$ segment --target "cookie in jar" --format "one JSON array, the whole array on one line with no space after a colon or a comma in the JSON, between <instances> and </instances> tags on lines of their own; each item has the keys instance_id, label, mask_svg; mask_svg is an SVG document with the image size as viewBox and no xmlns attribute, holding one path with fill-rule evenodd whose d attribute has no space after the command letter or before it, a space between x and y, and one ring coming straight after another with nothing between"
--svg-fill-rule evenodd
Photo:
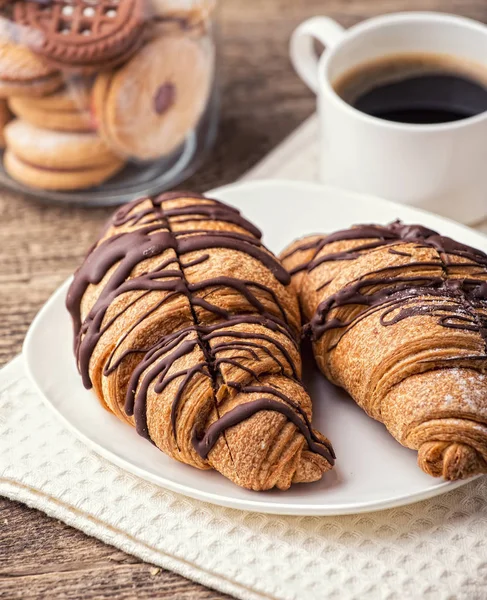
<instances>
[{"instance_id":1,"label":"cookie in jar","mask_svg":"<svg viewBox=\"0 0 487 600\"><path fill-rule=\"evenodd\" d=\"M48 0L43 3L11 0L3 3L0 9L0 99L8 111L9 118L0 123L5 146L2 157L1 184L45 200L91 204L120 204L138 195L156 193L180 183L200 165L215 136L218 114L214 26L216 2L211 0Z\"/></svg>"}]
</instances>

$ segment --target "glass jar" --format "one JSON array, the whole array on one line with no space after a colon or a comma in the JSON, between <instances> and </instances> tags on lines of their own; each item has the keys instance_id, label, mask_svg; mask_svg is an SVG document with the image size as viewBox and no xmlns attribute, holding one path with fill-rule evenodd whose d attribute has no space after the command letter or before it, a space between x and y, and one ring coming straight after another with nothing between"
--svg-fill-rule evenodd
<instances>
[{"instance_id":1,"label":"glass jar","mask_svg":"<svg viewBox=\"0 0 487 600\"><path fill-rule=\"evenodd\" d=\"M0 0L0 124L2 131L3 152L0 181L4 186L45 200L92 205L121 204L139 195L154 194L179 184L200 165L216 134L219 107L216 80L214 21L215 0Z\"/></svg>"}]
</instances>

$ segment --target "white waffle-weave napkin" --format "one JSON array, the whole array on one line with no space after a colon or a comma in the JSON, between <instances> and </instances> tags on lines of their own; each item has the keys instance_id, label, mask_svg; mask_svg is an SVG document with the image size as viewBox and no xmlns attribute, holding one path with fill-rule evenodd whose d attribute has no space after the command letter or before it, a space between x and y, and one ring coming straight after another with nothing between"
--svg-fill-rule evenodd
<instances>
[{"instance_id":1,"label":"white waffle-weave napkin","mask_svg":"<svg viewBox=\"0 0 487 600\"><path fill-rule=\"evenodd\" d=\"M43 404L24 374L22 359L18 357L0 372L0 494L38 509L124 551L206 585L243 599L324 600L335 598L343 600L430 598L434 599L483 600L487 597L487 478L482 478L448 494L407 507L363 515L339 517L286 517L258 514L217 507L167 491L134 476L105 460L79 442ZM315 164L314 124L311 119L247 177L277 177L283 172L287 178L314 179Z\"/></svg>"}]
</instances>

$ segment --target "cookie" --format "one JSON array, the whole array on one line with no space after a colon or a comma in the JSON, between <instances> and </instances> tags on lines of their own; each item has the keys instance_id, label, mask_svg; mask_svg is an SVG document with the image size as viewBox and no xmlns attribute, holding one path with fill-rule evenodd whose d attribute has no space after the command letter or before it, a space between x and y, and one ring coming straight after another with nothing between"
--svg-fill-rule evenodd
<instances>
[{"instance_id":1,"label":"cookie","mask_svg":"<svg viewBox=\"0 0 487 600\"><path fill-rule=\"evenodd\" d=\"M15 22L24 26L26 30L36 30L43 35L24 40L32 49L52 64L70 70L85 70L102 68L127 55L128 50L134 51L141 36L145 20L143 0L59 0L55 3L33 2L27 0L14 3L13 17Z\"/></svg>"},{"instance_id":2,"label":"cookie","mask_svg":"<svg viewBox=\"0 0 487 600\"><path fill-rule=\"evenodd\" d=\"M12 115L5 100L0 100L0 148L5 148L6 142L5 143L4 129L8 122L12 119Z\"/></svg>"},{"instance_id":3,"label":"cookie","mask_svg":"<svg viewBox=\"0 0 487 600\"><path fill-rule=\"evenodd\" d=\"M207 105L211 91L213 79L214 47L208 38L194 39L181 36L169 36L154 39L145 46L125 65L116 71L99 74L93 84L92 107L96 124L101 136L119 154L141 160L149 160L169 154L180 146L191 131L195 128Z\"/></svg>"},{"instance_id":4,"label":"cookie","mask_svg":"<svg viewBox=\"0 0 487 600\"><path fill-rule=\"evenodd\" d=\"M0 25L0 97L17 96L43 96L54 92L64 85L61 73L52 66L47 64L24 45L18 43L9 36L4 21Z\"/></svg>"},{"instance_id":5,"label":"cookie","mask_svg":"<svg viewBox=\"0 0 487 600\"><path fill-rule=\"evenodd\" d=\"M216 6L216 0L150 0L150 8L154 16L159 19L177 20L190 25L206 20L211 16Z\"/></svg>"},{"instance_id":6,"label":"cookie","mask_svg":"<svg viewBox=\"0 0 487 600\"><path fill-rule=\"evenodd\" d=\"M57 61L53 59L49 59L49 64L61 70L69 76L90 76L102 70L105 71L115 68L129 60L138 50L143 44L145 39L144 35L140 35L121 53L109 59L105 59L100 62L95 62L92 64L82 64L78 65L72 64L67 64L61 61Z\"/></svg>"},{"instance_id":7,"label":"cookie","mask_svg":"<svg viewBox=\"0 0 487 600\"><path fill-rule=\"evenodd\" d=\"M146 30L146 34L149 39L162 36L173 35L184 35L188 37L200 37L206 35L211 35L211 18L216 5L216 0L150 0L151 17Z\"/></svg>"},{"instance_id":8,"label":"cookie","mask_svg":"<svg viewBox=\"0 0 487 600\"><path fill-rule=\"evenodd\" d=\"M11 110L16 116L29 123L44 128L65 131L91 131L95 129L89 108L90 104L89 97L89 90L81 87L70 86L54 94L41 98L35 98L23 96L11 97L8 102Z\"/></svg>"},{"instance_id":9,"label":"cookie","mask_svg":"<svg viewBox=\"0 0 487 600\"><path fill-rule=\"evenodd\" d=\"M34 99L23 97L24 101L33 107L34 103L40 109L48 111L60 111L85 110L89 110L90 104L92 81L91 79L74 78L68 80L66 85L63 88L52 94Z\"/></svg>"},{"instance_id":10,"label":"cookie","mask_svg":"<svg viewBox=\"0 0 487 600\"><path fill-rule=\"evenodd\" d=\"M103 141L94 133L76 133L58 132L40 128L17 119L7 125L5 132L7 147L4 156L4 166L7 173L16 180L31 187L55 190L74 190L92 187L100 184L115 174L124 166L124 162L106 147Z\"/></svg>"}]
</instances>

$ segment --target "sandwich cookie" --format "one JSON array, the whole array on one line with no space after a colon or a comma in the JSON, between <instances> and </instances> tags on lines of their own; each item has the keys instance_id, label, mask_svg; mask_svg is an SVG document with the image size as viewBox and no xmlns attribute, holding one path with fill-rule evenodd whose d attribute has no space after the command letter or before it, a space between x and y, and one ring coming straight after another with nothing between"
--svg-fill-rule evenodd
<instances>
[{"instance_id":1,"label":"sandwich cookie","mask_svg":"<svg viewBox=\"0 0 487 600\"><path fill-rule=\"evenodd\" d=\"M58 0L54 3L19 1L14 4L13 18L16 23L24 26L25 31L34 30L42 35L26 37L25 42L37 53L52 65L68 70L82 72L94 71L127 59L130 53L136 50L142 38L142 33L145 22L144 0Z\"/></svg>"},{"instance_id":2,"label":"sandwich cookie","mask_svg":"<svg viewBox=\"0 0 487 600\"><path fill-rule=\"evenodd\" d=\"M17 96L43 96L54 92L63 86L63 78L59 71L52 66L48 65L25 46L17 43L11 39L6 33L4 24L0 28L0 97Z\"/></svg>"},{"instance_id":3,"label":"sandwich cookie","mask_svg":"<svg viewBox=\"0 0 487 600\"><path fill-rule=\"evenodd\" d=\"M150 160L169 154L180 146L191 131L195 128L207 105L213 83L214 45L207 38L195 39L182 36L169 36L154 39L145 46L125 65L116 71L98 74L94 84L92 98L92 109L99 133L110 147L119 154L141 160Z\"/></svg>"},{"instance_id":4,"label":"sandwich cookie","mask_svg":"<svg viewBox=\"0 0 487 600\"><path fill-rule=\"evenodd\" d=\"M95 129L89 108L90 104L89 95L89 89L81 86L74 86L70 86L54 94L40 98L35 98L24 96L12 96L8 101L10 109L16 116L29 123L42 128L66 131L91 131Z\"/></svg>"},{"instance_id":5,"label":"sandwich cookie","mask_svg":"<svg viewBox=\"0 0 487 600\"><path fill-rule=\"evenodd\" d=\"M4 157L4 168L10 176L20 182L32 187L55 190L74 190L92 187L100 184L115 174L124 166L124 162L109 149L95 133L73 133L53 131L40 128L17 119L7 125L5 132L7 147Z\"/></svg>"}]
</instances>

